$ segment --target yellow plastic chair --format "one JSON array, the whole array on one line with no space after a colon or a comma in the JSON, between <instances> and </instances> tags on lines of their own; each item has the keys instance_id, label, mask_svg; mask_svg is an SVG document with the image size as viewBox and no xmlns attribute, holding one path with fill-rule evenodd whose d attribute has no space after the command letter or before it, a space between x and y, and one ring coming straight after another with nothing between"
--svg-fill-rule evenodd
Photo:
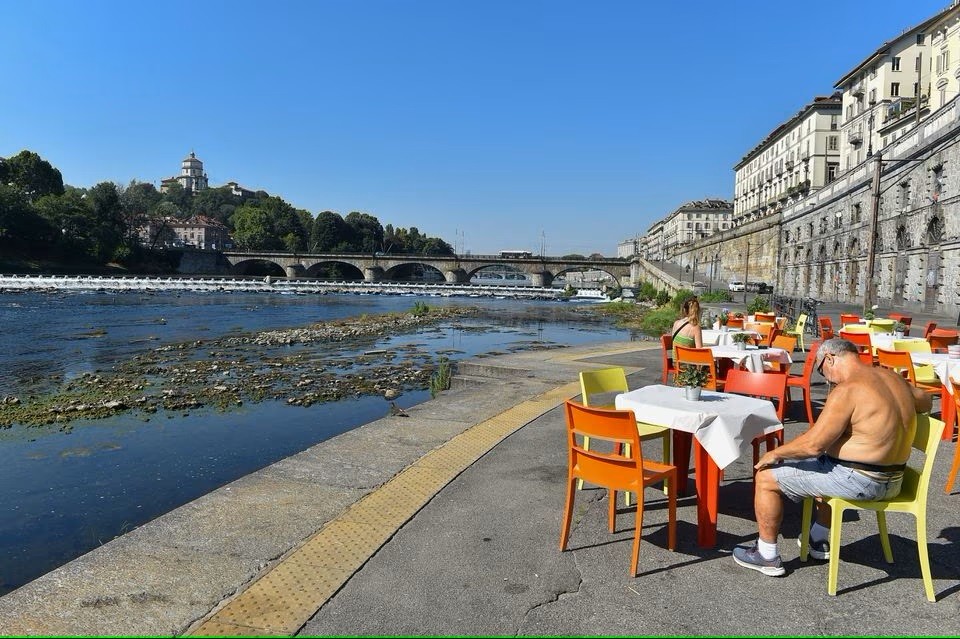
<instances>
[{"instance_id":1,"label":"yellow plastic chair","mask_svg":"<svg viewBox=\"0 0 960 639\"><path fill-rule=\"evenodd\" d=\"M892 343L892 350L901 352L922 353L932 353L930 343L924 340L898 340L894 339ZM917 382L927 384L940 383L933 366L929 364L914 364L914 375Z\"/></svg>"},{"instance_id":2,"label":"yellow plastic chair","mask_svg":"<svg viewBox=\"0 0 960 639\"><path fill-rule=\"evenodd\" d=\"M793 336L797 337L797 341L800 348L801 352L805 352L804 337L803 338L806 323L808 318L808 314L800 314L797 320L795 327L791 330L783 331L783 335Z\"/></svg>"},{"instance_id":3,"label":"yellow plastic chair","mask_svg":"<svg viewBox=\"0 0 960 639\"><path fill-rule=\"evenodd\" d=\"M930 571L926 525L927 496L935 458L944 424L926 414L917 414L916 419L916 431L912 447L925 453L923 467L919 470L907 465L900 494L892 499L884 501L862 501L831 497L822 500L832 507L829 545L830 551L827 589L830 595L836 595L839 566L839 557L843 512L847 509L872 510L876 512L879 534L885 561L892 564L893 558L886 525L885 512L903 512L912 514L916 519L916 532L920 565L924 587L927 599L932 602L936 600ZM805 498L803 506L800 557L801 561L806 561L809 553L809 536L813 507L813 498Z\"/></svg>"},{"instance_id":4,"label":"yellow plastic chair","mask_svg":"<svg viewBox=\"0 0 960 639\"><path fill-rule=\"evenodd\" d=\"M867 325L863 324L849 324L843 326L841 330L848 333L872 333L871 327Z\"/></svg>"},{"instance_id":5,"label":"yellow plastic chair","mask_svg":"<svg viewBox=\"0 0 960 639\"><path fill-rule=\"evenodd\" d=\"M870 329L873 333L893 333L893 329L895 324L895 320L889 319L876 319L872 320L869 320L868 325Z\"/></svg>"},{"instance_id":6,"label":"yellow plastic chair","mask_svg":"<svg viewBox=\"0 0 960 639\"><path fill-rule=\"evenodd\" d=\"M599 405L590 401L591 396L607 393L621 393L629 390L624 369L620 367L613 367L604 369L581 371L579 375L583 405L588 407L601 408L613 408L612 404ZM669 465L671 457L671 447L672 433L669 428L638 422L637 426L640 442L662 438L663 463ZM585 437L583 448L589 450L589 437ZM630 497L628 492L625 496L627 506L630 506ZM581 491L583 480L579 479L577 489ZM664 493L667 494L667 487L664 483ZM628 448L624 455L631 455Z\"/></svg>"}]
</instances>

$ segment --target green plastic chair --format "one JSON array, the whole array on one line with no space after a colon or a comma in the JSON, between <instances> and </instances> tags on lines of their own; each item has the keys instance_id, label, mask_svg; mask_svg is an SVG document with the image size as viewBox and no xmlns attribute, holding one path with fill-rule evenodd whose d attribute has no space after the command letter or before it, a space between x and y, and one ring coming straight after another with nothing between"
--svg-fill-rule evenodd
<instances>
[{"instance_id":1,"label":"green plastic chair","mask_svg":"<svg viewBox=\"0 0 960 639\"><path fill-rule=\"evenodd\" d=\"M924 465L919 470L907 465L900 494L888 501L868 501L850 500L834 497L822 499L832 507L829 545L830 551L827 589L830 595L836 595L839 566L839 558L843 513L846 509L873 510L876 514L882 550L887 563L893 563L893 555L889 540L885 516L887 512L903 512L912 514L916 520L916 532L921 573L927 599L933 603L935 599L929 561L926 524L927 498L934 461L944 426L942 421L932 418L927 414L917 414L916 419L916 431L912 447L925 453ZM814 498L805 498L803 506L800 555L801 561L806 561L809 553L809 533L811 525Z\"/></svg>"},{"instance_id":2,"label":"green plastic chair","mask_svg":"<svg viewBox=\"0 0 960 639\"><path fill-rule=\"evenodd\" d=\"M893 351L904 351L914 353L924 353L928 354L932 352L929 342L922 340L895 340L891 343ZM915 378L918 383L941 383L937 375L936 375L934 367L930 364L914 364L914 368Z\"/></svg>"},{"instance_id":3,"label":"green plastic chair","mask_svg":"<svg viewBox=\"0 0 960 639\"><path fill-rule=\"evenodd\" d=\"M873 333L893 333L893 329L896 322L892 319L875 319L873 320L869 320L868 325Z\"/></svg>"}]
</instances>

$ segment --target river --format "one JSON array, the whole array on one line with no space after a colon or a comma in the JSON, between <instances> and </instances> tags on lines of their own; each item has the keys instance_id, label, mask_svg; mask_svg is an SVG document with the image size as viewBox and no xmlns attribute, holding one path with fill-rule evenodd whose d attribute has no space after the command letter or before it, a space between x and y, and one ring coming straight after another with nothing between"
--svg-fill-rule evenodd
<instances>
[{"instance_id":1,"label":"river","mask_svg":"<svg viewBox=\"0 0 960 639\"><path fill-rule=\"evenodd\" d=\"M389 404L382 396L363 396L304 407L278 401L248 402L227 412L206 409L149 414L124 413L104 419L75 422L69 430L55 424L27 427L15 424L0 433L0 596L110 540L216 488L349 429L387 415ZM0 294L0 398L46 393L73 379L108 369L117 363L158 347L266 330L306 326L316 322L411 309L417 300L432 306L469 305L497 311L494 325L488 318L436 325L409 335L392 336L358 346L337 346L338 354L413 345L430 353L451 352L454 359L539 345L569 345L630 339L630 333L604 324L555 321L560 302L365 295L296 295L233 293L165 293L28 292ZM428 390L401 394L395 404L405 408L430 398Z\"/></svg>"}]
</instances>

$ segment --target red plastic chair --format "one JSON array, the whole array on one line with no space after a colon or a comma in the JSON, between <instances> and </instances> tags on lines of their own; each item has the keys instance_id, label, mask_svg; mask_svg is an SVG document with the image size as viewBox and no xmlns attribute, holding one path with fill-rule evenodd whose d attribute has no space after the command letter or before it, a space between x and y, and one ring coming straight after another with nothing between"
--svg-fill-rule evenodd
<instances>
[{"instance_id":1,"label":"red plastic chair","mask_svg":"<svg viewBox=\"0 0 960 639\"><path fill-rule=\"evenodd\" d=\"M932 352L937 353L944 353L948 351L947 346L958 344L958 332L954 330L940 329L933 329L926 339L930 343Z\"/></svg>"},{"instance_id":2,"label":"red plastic chair","mask_svg":"<svg viewBox=\"0 0 960 639\"><path fill-rule=\"evenodd\" d=\"M787 378L787 403L791 401L789 389L796 387L802 390L809 424L812 427L814 423L814 418L812 406L810 385L817 353L821 343L819 341L811 344L810 350L807 354L802 373L798 375L790 374Z\"/></svg>"},{"instance_id":3,"label":"red plastic chair","mask_svg":"<svg viewBox=\"0 0 960 639\"><path fill-rule=\"evenodd\" d=\"M566 501L560 539L560 552L567 548L578 479L608 488L608 522L610 533L615 532L616 496L618 491L635 493L637 497L633 546L629 575L636 577L645 500L644 488L662 481L671 486L668 496L668 548L674 551L676 543L676 515L677 473L675 466L644 460L638 436L637 424L633 411L590 408L568 400L565 405L568 440L568 472ZM591 450L584 449L578 440L588 436L593 441ZM623 444L630 444L628 456L623 454ZM612 452L600 452L601 447Z\"/></svg>"},{"instance_id":4,"label":"red plastic chair","mask_svg":"<svg viewBox=\"0 0 960 639\"><path fill-rule=\"evenodd\" d=\"M860 322L860 316L857 314L848 314L840 313L840 325L842 326L850 324L856 324Z\"/></svg>"},{"instance_id":5,"label":"red plastic chair","mask_svg":"<svg viewBox=\"0 0 960 639\"><path fill-rule=\"evenodd\" d=\"M818 320L820 328L821 339L826 340L834 337L834 330L831 319L828 317L819 317Z\"/></svg>"},{"instance_id":6,"label":"red plastic chair","mask_svg":"<svg viewBox=\"0 0 960 639\"><path fill-rule=\"evenodd\" d=\"M675 375L677 371L673 358L673 337L669 334L665 334L660 337L662 352L662 382L665 386L668 382L668 376L671 374Z\"/></svg>"},{"instance_id":7,"label":"red plastic chair","mask_svg":"<svg viewBox=\"0 0 960 639\"><path fill-rule=\"evenodd\" d=\"M932 321L928 321L924 328L922 337L925 339L928 339L930 335L937 327L937 323Z\"/></svg>"},{"instance_id":8,"label":"red plastic chair","mask_svg":"<svg viewBox=\"0 0 960 639\"><path fill-rule=\"evenodd\" d=\"M945 487L945 493L949 494L952 490L957 474L960 469L960 440L956 445L953 459ZM951 378L953 393L952 397L953 399L956 413L960 415L960 385ZM943 428L946 432L947 427Z\"/></svg>"},{"instance_id":9,"label":"red plastic chair","mask_svg":"<svg viewBox=\"0 0 960 639\"><path fill-rule=\"evenodd\" d=\"M787 400L787 375L783 373L756 373L737 369L730 371L726 380L724 392L739 394L775 401L778 419L783 422ZM783 444L784 438L782 429L776 432L759 436L753 440L753 462L755 467L759 460L759 443L766 442L768 452Z\"/></svg>"},{"instance_id":10,"label":"red plastic chair","mask_svg":"<svg viewBox=\"0 0 960 639\"><path fill-rule=\"evenodd\" d=\"M853 333L842 330L839 333L839 337L847 340L855 344L860 352L870 353L872 358L873 350L870 333Z\"/></svg>"}]
</instances>

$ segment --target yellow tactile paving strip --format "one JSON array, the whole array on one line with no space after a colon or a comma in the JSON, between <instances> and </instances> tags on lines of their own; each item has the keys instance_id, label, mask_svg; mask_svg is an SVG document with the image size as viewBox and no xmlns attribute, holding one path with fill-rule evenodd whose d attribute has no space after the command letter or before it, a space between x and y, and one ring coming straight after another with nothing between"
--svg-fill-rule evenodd
<instances>
[{"instance_id":1,"label":"yellow tactile paving strip","mask_svg":"<svg viewBox=\"0 0 960 639\"><path fill-rule=\"evenodd\" d=\"M449 482L510 434L579 393L579 383L570 383L523 402L467 430L430 452L377 489L360 499L341 515L330 522L247 588L206 619L192 634L198 636L223 635L263 635L290 636L306 623L325 602L407 521Z\"/></svg>"}]
</instances>

